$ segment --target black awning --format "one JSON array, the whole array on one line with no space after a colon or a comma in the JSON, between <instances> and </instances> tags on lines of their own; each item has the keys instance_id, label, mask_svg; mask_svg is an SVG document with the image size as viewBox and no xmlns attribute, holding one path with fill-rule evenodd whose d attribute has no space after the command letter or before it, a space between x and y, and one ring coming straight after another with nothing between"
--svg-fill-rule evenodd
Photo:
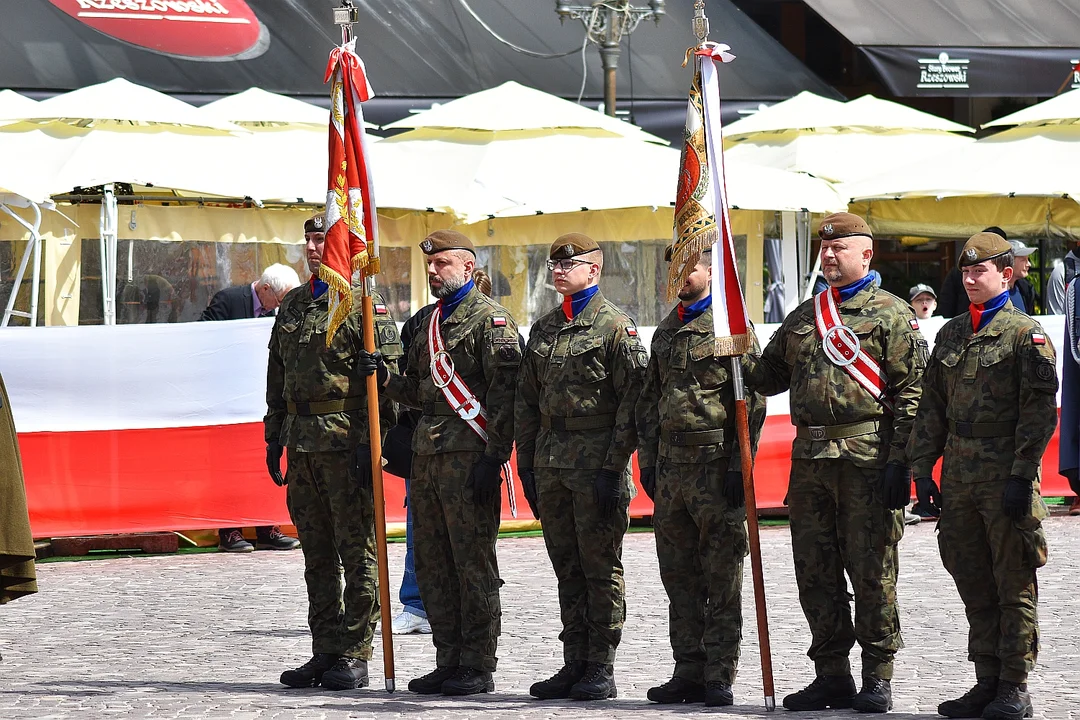
<instances>
[{"instance_id":1,"label":"black awning","mask_svg":"<svg viewBox=\"0 0 1080 720\"><path fill-rule=\"evenodd\" d=\"M897 96L962 96L1048 97L1063 89L1080 87L1080 72L1073 70L1080 61L1080 3L1072 0L846 0L804 0L813 9L865 54L891 92Z\"/></svg>"},{"instance_id":2,"label":"black awning","mask_svg":"<svg viewBox=\"0 0 1080 720\"><path fill-rule=\"evenodd\" d=\"M322 80L328 54L340 36L330 17L337 0L202 0L176 3L157 0L0 0L0 87L43 92L65 91L120 76L161 91L178 94L229 94L253 87L296 96L324 96ZM355 28L359 49L378 97L435 98L458 97L512 80L564 97L577 97L583 73L580 52L556 59L538 59L519 54L492 38L457 0L356 0L361 16ZM780 100L805 90L833 97L840 96L727 0L708 1L714 39L729 43L740 59L726 70L722 90L730 100ZM617 78L620 100L628 98L632 80L635 98L670 101L686 97L690 75L680 64L693 38L690 30L691 2L668 2L668 15L657 25L643 24L624 45ZM518 45L545 53L580 49L584 31L578 20L559 25L553 0L468 0L468 4L499 34ZM114 17L121 10L129 17L160 7L191 13L196 5L209 15L228 13L229 22L171 22ZM586 49L586 98L602 96L601 69L595 45Z\"/></svg>"}]
</instances>

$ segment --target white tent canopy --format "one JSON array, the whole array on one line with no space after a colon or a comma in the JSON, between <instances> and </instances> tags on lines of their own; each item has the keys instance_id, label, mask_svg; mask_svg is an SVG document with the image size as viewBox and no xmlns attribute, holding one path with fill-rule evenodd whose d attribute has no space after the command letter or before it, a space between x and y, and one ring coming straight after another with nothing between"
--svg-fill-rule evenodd
<instances>
[{"instance_id":1,"label":"white tent canopy","mask_svg":"<svg viewBox=\"0 0 1080 720\"><path fill-rule=\"evenodd\" d=\"M251 88L242 92L222 98L207 104L199 109L200 114L220 122L259 126L293 126L298 125L321 129L326 132L329 122L329 110L297 99L256 88Z\"/></svg>"},{"instance_id":2,"label":"white tent canopy","mask_svg":"<svg viewBox=\"0 0 1080 720\"><path fill-rule=\"evenodd\" d=\"M1074 124L1080 123L1080 88L1062 94L985 124L981 127L1002 127L1020 125L1027 125L1036 126L1041 125Z\"/></svg>"},{"instance_id":3,"label":"white tent canopy","mask_svg":"<svg viewBox=\"0 0 1080 720\"><path fill-rule=\"evenodd\" d=\"M1080 179L1074 169L1080 165L1080 127L1019 128L987 137L928 163L914 163L853 183L843 185L838 189L843 196L856 200L917 197L1002 196L1063 197L1080 198Z\"/></svg>"},{"instance_id":4,"label":"white tent canopy","mask_svg":"<svg viewBox=\"0 0 1080 720\"><path fill-rule=\"evenodd\" d=\"M11 122L11 120L6 121L1 118L6 118L17 117L26 113L32 112L32 109L38 105L38 102L15 92L10 90L5 89L0 91L0 122Z\"/></svg>"},{"instance_id":5,"label":"white tent canopy","mask_svg":"<svg viewBox=\"0 0 1080 720\"><path fill-rule=\"evenodd\" d=\"M245 132L242 128L227 122L216 120L204 115L195 107L165 94L130 82L120 77L106 82L89 86L47 99L23 110L15 110L0 116L0 121L18 120L36 122L60 121L83 126L98 126L102 123L142 126L151 125L179 126L207 130Z\"/></svg>"},{"instance_id":6,"label":"white tent canopy","mask_svg":"<svg viewBox=\"0 0 1080 720\"><path fill-rule=\"evenodd\" d=\"M594 129L629 138L667 144L663 139L645 132L636 126L555 96L511 81L496 87L475 93L413 115L385 126L386 129L405 129L436 128L498 133L539 130L582 129Z\"/></svg>"}]
</instances>

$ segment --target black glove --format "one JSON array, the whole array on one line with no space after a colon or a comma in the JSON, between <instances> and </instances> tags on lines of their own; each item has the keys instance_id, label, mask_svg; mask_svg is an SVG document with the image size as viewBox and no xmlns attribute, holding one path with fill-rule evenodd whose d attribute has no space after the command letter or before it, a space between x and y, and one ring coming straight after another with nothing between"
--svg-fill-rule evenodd
<instances>
[{"instance_id":1,"label":"black glove","mask_svg":"<svg viewBox=\"0 0 1080 720\"><path fill-rule=\"evenodd\" d=\"M724 477L722 485L722 495L731 508L736 508L744 507L745 502L745 496L742 473L738 470L728 470Z\"/></svg>"},{"instance_id":2,"label":"black glove","mask_svg":"<svg viewBox=\"0 0 1080 720\"><path fill-rule=\"evenodd\" d=\"M643 467L639 469L639 481L645 493L651 500L655 500L656 482L656 467Z\"/></svg>"},{"instance_id":3,"label":"black glove","mask_svg":"<svg viewBox=\"0 0 1080 720\"><path fill-rule=\"evenodd\" d=\"M286 480L281 472L280 465L280 461L283 454L283 449L281 445L277 443L268 443L266 450L266 463L269 474L274 483L278 486L286 486Z\"/></svg>"},{"instance_id":4,"label":"black glove","mask_svg":"<svg viewBox=\"0 0 1080 720\"><path fill-rule=\"evenodd\" d=\"M915 484L917 500L921 508L932 513L936 516L940 516L941 510L941 496L939 488L937 484L932 477L915 478Z\"/></svg>"},{"instance_id":5,"label":"black glove","mask_svg":"<svg viewBox=\"0 0 1080 720\"><path fill-rule=\"evenodd\" d=\"M600 469L594 481L594 497L598 507L600 517L605 520L609 519L613 516L622 496L622 473L606 469Z\"/></svg>"},{"instance_id":6,"label":"black glove","mask_svg":"<svg viewBox=\"0 0 1080 720\"><path fill-rule=\"evenodd\" d=\"M500 487L502 482L501 471L502 463L486 455L482 455L480 459L473 467L467 482L467 487L473 491L473 503L480 505L490 504L499 497Z\"/></svg>"},{"instance_id":7,"label":"black glove","mask_svg":"<svg viewBox=\"0 0 1080 720\"><path fill-rule=\"evenodd\" d=\"M369 444L361 444L356 447L353 457L353 468L355 476L360 486L366 488L372 487L372 477L371 466L372 458Z\"/></svg>"},{"instance_id":8,"label":"black glove","mask_svg":"<svg viewBox=\"0 0 1080 720\"><path fill-rule=\"evenodd\" d=\"M1017 521L1029 514L1031 510L1033 487L1032 481L1016 476L1010 476L1007 481L1003 496L1003 511L1010 519Z\"/></svg>"},{"instance_id":9,"label":"black glove","mask_svg":"<svg viewBox=\"0 0 1080 720\"><path fill-rule=\"evenodd\" d=\"M910 500L911 490L911 471L909 466L898 462L889 462L882 471L881 475L882 489L882 495L885 507L891 510L899 510L905 508Z\"/></svg>"},{"instance_id":10,"label":"black glove","mask_svg":"<svg viewBox=\"0 0 1080 720\"><path fill-rule=\"evenodd\" d=\"M357 355L356 364L357 373L362 377L366 377L374 373L376 374L377 386L382 387L385 382L389 374L383 357L379 351L369 353L365 350L360 350Z\"/></svg>"},{"instance_id":11,"label":"black glove","mask_svg":"<svg viewBox=\"0 0 1080 720\"><path fill-rule=\"evenodd\" d=\"M522 469L518 468L518 475L521 481L524 496L534 517L539 520L540 516L537 490L534 471L531 469Z\"/></svg>"},{"instance_id":12,"label":"black glove","mask_svg":"<svg viewBox=\"0 0 1080 720\"><path fill-rule=\"evenodd\" d=\"M1080 496L1080 478L1078 478L1078 468L1069 468L1071 469L1059 471L1061 472L1059 473L1067 479L1072 490L1075 495Z\"/></svg>"}]
</instances>

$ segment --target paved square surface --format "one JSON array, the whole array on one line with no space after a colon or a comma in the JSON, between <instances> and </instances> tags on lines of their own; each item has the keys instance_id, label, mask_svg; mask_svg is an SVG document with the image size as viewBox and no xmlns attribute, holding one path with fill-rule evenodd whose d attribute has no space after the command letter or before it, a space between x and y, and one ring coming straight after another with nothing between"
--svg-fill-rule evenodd
<instances>
[{"instance_id":1,"label":"paved square surface","mask_svg":"<svg viewBox=\"0 0 1080 720\"><path fill-rule=\"evenodd\" d=\"M555 580L539 537L500 540L499 559L505 584L496 693L475 698L421 697L404 690L409 679L433 669L434 655L429 636L396 637L398 692L390 696L383 690L381 653L371 662L372 687L348 692L285 689L276 682L281 671L310 657L300 552L168 556L39 565L40 594L0 608L0 718L392 718L422 713L431 718L678 717L720 712L748 717L852 717L851 711L801 714L763 711L749 563L744 591L745 639L735 707L717 710L694 706L658 706L645 701L647 688L669 678L672 667L666 624L666 597L659 580L652 534L628 534L625 547L628 619L616 666L619 700L598 703L540 702L527 696L528 685L553 673L561 663ZM933 523L909 527L901 546L900 598L906 648L898 655L893 718L936 717L936 704L963 692L974 680L965 652L966 626L960 599L939 560ZM1080 718L1078 621L1080 518L1056 517L1046 521L1051 550L1050 563L1040 572L1042 652L1031 686L1038 718ZM813 678L805 653L810 641L796 595L787 528L763 528L762 537L778 704L783 695L803 687ZM405 546L393 543L390 553L394 614Z\"/></svg>"}]
</instances>

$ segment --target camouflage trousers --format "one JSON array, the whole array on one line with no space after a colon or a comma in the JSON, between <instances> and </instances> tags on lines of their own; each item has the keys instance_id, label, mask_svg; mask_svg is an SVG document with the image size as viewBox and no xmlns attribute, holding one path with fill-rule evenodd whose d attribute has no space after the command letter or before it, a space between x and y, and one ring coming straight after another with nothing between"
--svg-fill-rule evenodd
<instances>
[{"instance_id":1,"label":"camouflage trousers","mask_svg":"<svg viewBox=\"0 0 1080 720\"><path fill-rule=\"evenodd\" d=\"M952 576L965 606L969 627L968 652L978 677L1000 678L1015 683L1025 682L1037 659L1038 638L1036 569L1047 562L1047 542L1040 522L1048 514L1036 482L1033 494L1032 512L1020 521L1014 521L1004 515L1002 507L1005 480L967 483L945 479L942 484L942 509L937 528L939 545L944 567Z\"/></svg>"},{"instance_id":2,"label":"camouflage trousers","mask_svg":"<svg viewBox=\"0 0 1080 720\"><path fill-rule=\"evenodd\" d=\"M359 487L352 473L353 454L349 452L297 452L291 449L288 453L287 482L287 505L302 545L308 601L308 620L312 635L312 653L329 653L368 660L372 655L372 640L379 612L372 490Z\"/></svg>"},{"instance_id":3,"label":"camouflage trousers","mask_svg":"<svg viewBox=\"0 0 1080 720\"><path fill-rule=\"evenodd\" d=\"M878 468L863 468L845 460L792 460L788 495L794 565L800 600L813 637L808 656L814 661L817 675L842 676L850 673L849 653L857 640L862 649L862 675L892 679L894 654L903 646L896 593L898 566L897 544L903 533L903 512L884 508ZM854 595L855 615L853 624L845 570Z\"/></svg>"},{"instance_id":4,"label":"camouflage trousers","mask_svg":"<svg viewBox=\"0 0 1080 720\"><path fill-rule=\"evenodd\" d=\"M414 460L409 502L413 511L415 567L420 594L431 626L437 667L465 666L485 671L495 671L497 640L501 631L500 580L495 550L501 514L501 494L488 506L477 506L473 501L472 487L466 487L470 471L482 454L478 452L451 452L432 455L417 455Z\"/></svg>"},{"instance_id":5,"label":"camouflage trousers","mask_svg":"<svg viewBox=\"0 0 1080 720\"><path fill-rule=\"evenodd\" d=\"M748 552L745 508L730 508L720 490L728 459L706 464L677 463L661 458L658 468L653 523L661 578L669 600L669 636L675 662L674 676L698 683L714 681L733 684L736 676L742 636L742 597L743 561Z\"/></svg>"},{"instance_id":6,"label":"camouflage trousers","mask_svg":"<svg viewBox=\"0 0 1080 720\"><path fill-rule=\"evenodd\" d=\"M563 642L564 663L581 661L612 664L620 641L626 612L624 576L621 556L623 537L629 525L628 498L609 520L600 518L593 491L597 470L569 470L538 467L535 472L545 544L557 578L561 618L563 629L558 638Z\"/></svg>"}]
</instances>

